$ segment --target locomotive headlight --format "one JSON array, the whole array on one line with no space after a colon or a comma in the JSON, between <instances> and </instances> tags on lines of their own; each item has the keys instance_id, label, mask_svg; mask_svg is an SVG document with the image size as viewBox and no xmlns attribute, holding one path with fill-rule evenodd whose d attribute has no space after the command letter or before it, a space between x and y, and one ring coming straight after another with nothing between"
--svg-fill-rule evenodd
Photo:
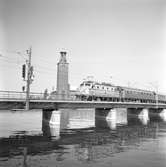
<instances>
[{"instance_id":1,"label":"locomotive headlight","mask_svg":"<svg viewBox=\"0 0 166 167\"><path fill-rule=\"evenodd\" d=\"M87 87L85 90L85 94L89 94L89 89Z\"/></svg>"},{"instance_id":2,"label":"locomotive headlight","mask_svg":"<svg viewBox=\"0 0 166 167\"><path fill-rule=\"evenodd\" d=\"M80 87L79 91L81 92L79 93L85 94L89 94L89 88L85 87Z\"/></svg>"}]
</instances>

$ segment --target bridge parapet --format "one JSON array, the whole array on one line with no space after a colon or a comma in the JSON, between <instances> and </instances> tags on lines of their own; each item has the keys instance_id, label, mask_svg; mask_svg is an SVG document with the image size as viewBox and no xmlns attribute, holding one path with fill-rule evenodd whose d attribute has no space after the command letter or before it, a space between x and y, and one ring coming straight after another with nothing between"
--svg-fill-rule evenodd
<instances>
[{"instance_id":1,"label":"bridge parapet","mask_svg":"<svg viewBox=\"0 0 166 167\"><path fill-rule=\"evenodd\" d=\"M0 91L0 99L5 99L3 100L8 99L10 100L11 99L24 99L25 101L26 97L26 92L12 91ZM44 93L30 92L30 99L44 99Z\"/></svg>"}]
</instances>

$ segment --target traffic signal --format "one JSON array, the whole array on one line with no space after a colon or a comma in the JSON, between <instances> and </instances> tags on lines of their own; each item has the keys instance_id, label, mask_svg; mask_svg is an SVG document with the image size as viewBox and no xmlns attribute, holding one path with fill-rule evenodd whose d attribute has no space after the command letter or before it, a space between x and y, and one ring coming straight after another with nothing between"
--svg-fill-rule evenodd
<instances>
[{"instance_id":1,"label":"traffic signal","mask_svg":"<svg viewBox=\"0 0 166 167\"><path fill-rule=\"evenodd\" d=\"M26 70L26 65L24 63L22 66L22 76L25 80Z\"/></svg>"},{"instance_id":2,"label":"traffic signal","mask_svg":"<svg viewBox=\"0 0 166 167\"><path fill-rule=\"evenodd\" d=\"M25 89L25 86L22 86L22 90L24 93Z\"/></svg>"}]
</instances>

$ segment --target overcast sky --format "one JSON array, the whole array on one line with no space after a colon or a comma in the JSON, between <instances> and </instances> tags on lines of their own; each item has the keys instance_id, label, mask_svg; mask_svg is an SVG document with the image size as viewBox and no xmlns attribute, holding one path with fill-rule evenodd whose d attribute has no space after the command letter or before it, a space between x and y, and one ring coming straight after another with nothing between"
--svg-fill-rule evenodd
<instances>
[{"instance_id":1,"label":"overcast sky","mask_svg":"<svg viewBox=\"0 0 166 167\"><path fill-rule=\"evenodd\" d=\"M166 93L166 4L166 0L4 0L0 0L0 63L0 90L14 90L21 91L21 87L25 84L22 80L21 73L21 67L24 62L23 55L28 48L32 45L32 63L34 67L35 80L31 86L32 91L42 92L46 87L51 91L52 87L56 88L57 63L60 57L59 52L63 50L67 51L67 59L69 63L69 79L71 87L77 87L86 76L94 76L95 80L110 82L121 85L129 85L135 87L153 89L158 84L159 90ZM18 51L22 52L22 56L16 53Z\"/></svg>"}]
</instances>

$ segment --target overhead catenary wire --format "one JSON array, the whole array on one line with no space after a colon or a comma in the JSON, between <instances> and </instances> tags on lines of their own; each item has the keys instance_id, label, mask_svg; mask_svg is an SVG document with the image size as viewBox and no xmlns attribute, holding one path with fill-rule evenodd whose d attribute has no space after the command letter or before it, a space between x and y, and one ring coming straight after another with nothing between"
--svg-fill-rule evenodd
<instances>
[{"instance_id":1,"label":"overhead catenary wire","mask_svg":"<svg viewBox=\"0 0 166 167\"><path fill-rule=\"evenodd\" d=\"M16 51L12 50L6 50L0 49L1 53L2 52L4 53L0 55L5 55L6 58L6 55L10 55L8 54L12 55L10 54L15 55L19 55L22 59L26 60L28 58L25 57L25 53L24 53L20 51L14 50ZM12 58L11 56L10 59ZM16 58L15 56L14 58Z\"/></svg>"},{"instance_id":2,"label":"overhead catenary wire","mask_svg":"<svg viewBox=\"0 0 166 167\"><path fill-rule=\"evenodd\" d=\"M35 69L35 72L42 74L47 74L51 75L56 76L56 73L53 73L41 70L37 69Z\"/></svg>"},{"instance_id":3,"label":"overhead catenary wire","mask_svg":"<svg viewBox=\"0 0 166 167\"><path fill-rule=\"evenodd\" d=\"M18 65L22 63L20 60L13 60L6 58L8 57L1 56L0 59L0 61L2 61L12 64Z\"/></svg>"},{"instance_id":4,"label":"overhead catenary wire","mask_svg":"<svg viewBox=\"0 0 166 167\"><path fill-rule=\"evenodd\" d=\"M3 56L1 53L0 58L0 60L8 63L17 65L25 63L24 62L24 61L19 60L21 59L16 59L10 58L6 56ZM48 71L53 71L57 69L55 68L53 68L46 66L35 64L35 67L42 69L44 69Z\"/></svg>"},{"instance_id":5,"label":"overhead catenary wire","mask_svg":"<svg viewBox=\"0 0 166 167\"><path fill-rule=\"evenodd\" d=\"M41 65L40 65L33 63L35 67L42 69L44 69L48 71L55 71L57 69L55 68L48 67Z\"/></svg>"},{"instance_id":6,"label":"overhead catenary wire","mask_svg":"<svg viewBox=\"0 0 166 167\"><path fill-rule=\"evenodd\" d=\"M37 61L42 61L42 63L45 63L51 65L49 64L54 64L54 65L56 64L52 61L48 61L48 58L47 60L41 57L40 58L36 57L36 59L33 60L36 60L37 59Z\"/></svg>"},{"instance_id":7,"label":"overhead catenary wire","mask_svg":"<svg viewBox=\"0 0 166 167\"><path fill-rule=\"evenodd\" d=\"M6 50L5 52L9 54L6 54L1 54L0 59L0 61L4 61L4 62L8 63L7 66L2 67L4 68L15 68L15 66L19 65L24 64L26 59L25 60L24 54L19 51L12 51ZM47 75L47 74L52 76L56 76L57 70L57 68L55 64L56 63L50 62L47 60L41 57L38 59L43 63L36 62L38 63L32 63L34 67L34 72L40 73L40 75ZM18 56L14 58L15 57L10 57L5 55L11 54L15 55L19 55ZM78 75L76 74L71 74L74 75L76 79L76 77L81 78L77 76L79 76L79 73ZM22 59L21 60L17 57L20 56ZM21 67L23 66L19 66L19 68ZM52 65L53 63L54 67Z\"/></svg>"}]
</instances>

